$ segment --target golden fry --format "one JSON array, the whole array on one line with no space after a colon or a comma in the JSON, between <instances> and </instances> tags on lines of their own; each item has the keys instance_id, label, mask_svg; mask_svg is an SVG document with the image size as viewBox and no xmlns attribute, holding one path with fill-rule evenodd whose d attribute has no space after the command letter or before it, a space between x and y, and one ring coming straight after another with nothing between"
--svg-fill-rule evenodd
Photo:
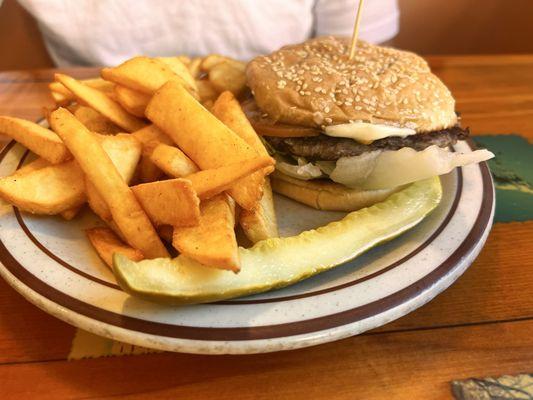
<instances>
[{"instance_id":1,"label":"golden fry","mask_svg":"<svg viewBox=\"0 0 533 400\"><path fill-rule=\"evenodd\" d=\"M161 143L170 145L173 143L172 139L157 127L154 125L149 125L141 129L132 133L132 135L139 141L140 141L143 147L143 155L149 156L157 144Z\"/></svg>"},{"instance_id":2,"label":"golden fry","mask_svg":"<svg viewBox=\"0 0 533 400\"><path fill-rule=\"evenodd\" d=\"M244 66L236 63L223 62L214 66L209 70L208 77L214 88L220 92L226 91L227 90L231 92L236 96L238 96L243 92L246 87L246 78Z\"/></svg>"},{"instance_id":3,"label":"golden fry","mask_svg":"<svg viewBox=\"0 0 533 400\"><path fill-rule=\"evenodd\" d=\"M66 210L60 213L61 217L66 220L69 221L73 219L79 212L82 209L83 205L80 205Z\"/></svg>"},{"instance_id":4,"label":"golden fry","mask_svg":"<svg viewBox=\"0 0 533 400\"><path fill-rule=\"evenodd\" d=\"M144 258L142 253L138 250L133 248L122 242L122 241L110 228L92 228L85 231L88 238L91 243L102 260L111 268L113 267L112 257L114 253L119 253L124 255L134 261L139 261Z\"/></svg>"},{"instance_id":5,"label":"golden fry","mask_svg":"<svg viewBox=\"0 0 533 400\"><path fill-rule=\"evenodd\" d=\"M218 97L213 106L211 111L216 117L231 129L253 148L254 148L258 155L265 156L269 156L268 151L248 120L235 96L229 91L225 91Z\"/></svg>"},{"instance_id":6,"label":"golden fry","mask_svg":"<svg viewBox=\"0 0 533 400\"><path fill-rule=\"evenodd\" d=\"M97 111L117 125L128 132L133 132L145 126L143 121L131 115L102 91L93 88L82 83L67 75L61 74L55 74L55 79L60 82L72 92L80 102L86 104Z\"/></svg>"},{"instance_id":7,"label":"golden fry","mask_svg":"<svg viewBox=\"0 0 533 400\"><path fill-rule=\"evenodd\" d=\"M231 270L238 273L240 266L237 243L234 230L235 218L235 206L233 201L225 194L221 194L203 202L200 207L201 213L199 224L193 227L180 227L174 229L173 240L173 246L184 255L201 263L207 266L223 269Z\"/></svg>"},{"instance_id":8,"label":"golden fry","mask_svg":"<svg viewBox=\"0 0 533 400\"><path fill-rule=\"evenodd\" d=\"M205 103L203 102L210 101L214 101L217 99L219 92L216 90L211 82L207 80L197 80L196 83L198 88L199 98L200 102Z\"/></svg>"},{"instance_id":9,"label":"golden fry","mask_svg":"<svg viewBox=\"0 0 533 400\"><path fill-rule=\"evenodd\" d=\"M53 91L51 91L50 94L56 105L57 106L65 106L69 105L72 101L73 100L73 96L66 96L63 94Z\"/></svg>"},{"instance_id":10,"label":"golden fry","mask_svg":"<svg viewBox=\"0 0 533 400\"><path fill-rule=\"evenodd\" d=\"M180 150L176 147L161 143L153 149L150 159L157 167L168 175L172 177L178 178L187 176L196 172L199 170L195 163Z\"/></svg>"},{"instance_id":11,"label":"golden fry","mask_svg":"<svg viewBox=\"0 0 533 400\"><path fill-rule=\"evenodd\" d=\"M130 245L142 252L144 256L149 258L168 257L168 253L147 216L131 190L125 182L109 157L106 153L97 137L89 131L69 112L62 107L51 114L52 127L59 135L74 156L83 171L109 207L114 221Z\"/></svg>"},{"instance_id":12,"label":"golden fry","mask_svg":"<svg viewBox=\"0 0 533 400\"><path fill-rule=\"evenodd\" d=\"M200 67L203 60L200 56L196 58L192 59L188 67L189 70L191 75L194 79L198 79L200 77L201 71Z\"/></svg>"},{"instance_id":13,"label":"golden fry","mask_svg":"<svg viewBox=\"0 0 533 400\"><path fill-rule=\"evenodd\" d=\"M200 216L199 199L190 181L183 179L171 179L138 185L131 188L152 222L157 226L163 225L180 226L193 226L198 224Z\"/></svg>"},{"instance_id":14,"label":"golden fry","mask_svg":"<svg viewBox=\"0 0 533 400\"><path fill-rule=\"evenodd\" d=\"M256 157L256 151L193 98L178 82L170 81L161 88L153 97L146 110L146 115L152 122L169 135L184 153L189 157L202 169L216 168ZM251 209L256 207L262 195L262 187L264 180L264 171L259 171L240 180L230 189L229 193L242 208Z\"/></svg>"},{"instance_id":15,"label":"golden fry","mask_svg":"<svg viewBox=\"0 0 533 400\"><path fill-rule=\"evenodd\" d=\"M187 66L191 63L191 58L185 55L180 55L175 57L175 58L179 59L181 62Z\"/></svg>"},{"instance_id":16,"label":"golden fry","mask_svg":"<svg viewBox=\"0 0 533 400\"><path fill-rule=\"evenodd\" d=\"M276 216L274 206L272 191L269 178L267 176L263 188L263 194L258 207L253 210L242 210L238 220L246 236L254 243L269 238L279 236ZM213 114L229 127L255 149L257 153L264 156L268 155L266 148L254 130L243 111L240 105L230 92L225 92L220 95L212 109Z\"/></svg>"},{"instance_id":17,"label":"golden fry","mask_svg":"<svg viewBox=\"0 0 533 400\"><path fill-rule=\"evenodd\" d=\"M123 108L131 114L144 119L144 112L147 105L151 97L143 93L118 85L116 85L114 91L117 98L118 103L122 105Z\"/></svg>"},{"instance_id":18,"label":"golden fry","mask_svg":"<svg viewBox=\"0 0 533 400\"><path fill-rule=\"evenodd\" d=\"M167 135L154 125L149 125L146 127L131 134L141 142L143 147L141 160L138 166L138 181L145 183L152 182L158 180L163 174L162 170L159 168L152 162L151 157L153 151L156 146L161 143L166 144L172 144L172 140Z\"/></svg>"},{"instance_id":19,"label":"golden fry","mask_svg":"<svg viewBox=\"0 0 533 400\"><path fill-rule=\"evenodd\" d=\"M187 87L196 88L196 83L194 78L191 74L186 64L185 64L177 57L159 57L155 59L161 61L171 68L172 71L181 78L187 83Z\"/></svg>"},{"instance_id":20,"label":"golden fry","mask_svg":"<svg viewBox=\"0 0 533 400\"><path fill-rule=\"evenodd\" d=\"M259 157L241 162L224 166L214 169L203 170L187 176L186 179L190 181L201 200L210 198L229 189L240 179L258 170L274 164L274 160L268 156L266 157Z\"/></svg>"},{"instance_id":21,"label":"golden fry","mask_svg":"<svg viewBox=\"0 0 533 400\"><path fill-rule=\"evenodd\" d=\"M32 122L17 118L4 116L0 116L0 134L4 134L12 138L33 152L51 163L56 164L61 163L72 158L71 154L58 136L52 131Z\"/></svg>"},{"instance_id":22,"label":"golden fry","mask_svg":"<svg viewBox=\"0 0 533 400\"><path fill-rule=\"evenodd\" d=\"M194 81L191 83L187 81L190 74L186 68L188 76L179 76L172 67L163 61L147 57L141 56L130 59L115 68L103 68L100 73L104 79L140 92L150 95L154 94L160 87L170 80L177 80L193 93L197 93L194 85Z\"/></svg>"},{"instance_id":23,"label":"golden fry","mask_svg":"<svg viewBox=\"0 0 533 400\"><path fill-rule=\"evenodd\" d=\"M42 163L37 160L18 173L0 179L0 197L24 211L37 214L54 215L85 203L83 179L83 173L77 163L73 160L58 164L36 167Z\"/></svg>"},{"instance_id":24,"label":"golden fry","mask_svg":"<svg viewBox=\"0 0 533 400\"><path fill-rule=\"evenodd\" d=\"M247 238L253 243L270 238L279 237L279 234L273 198L272 190L269 177L266 177L263 189L263 195L257 208L253 210L242 210L238 220Z\"/></svg>"},{"instance_id":25,"label":"golden fry","mask_svg":"<svg viewBox=\"0 0 533 400\"><path fill-rule=\"evenodd\" d=\"M212 54L203 58L201 65L201 71L208 72L216 66L220 64L225 63L232 65L235 68L243 70L245 69L246 63L224 56L216 54Z\"/></svg>"},{"instance_id":26,"label":"golden fry","mask_svg":"<svg viewBox=\"0 0 533 400\"><path fill-rule=\"evenodd\" d=\"M100 78L94 78L92 79L88 79L80 80L83 84L105 92L110 92L113 90L114 84L111 82L106 81ZM51 82L48 86L51 92L55 92L56 94L64 96L64 100L71 101L75 100L75 97L71 91L65 87L62 83L58 82Z\"/></svg>"},{"instance_id":27,"label":"golden fry","mask_svg":"<svg viewBox=\"0 0 533 400\"><path fill-rule=\"evenodd\" d=\"M102 115L102 114L90 107L84 106L79 106L73 111L71 111L78 120L89 130L97 133L109 135L113 135L122 131L122 129L118 126Z\"/></svg>"},{"instance_id":28,"label":"golden fry","mask_svg":"<svg viewBox=\"0 0 533 400\"><path fill-rule=\"evenodd\" d=\"M42 158L37 158L37 159L22 167L15 171L12 175L13 176L21 177L22 176L26 174L40 169L48 166L52 165L50 162Z\"/></svg>"},{"instance_id":29,"label":"golden fry","mask_svg":"<svg viewBox=\"0 0 533 400\"><path fill-rule=\"evenodd\" d=\"M125 182L129 183L133 177L141 155L141 144L136 138L129 134L120 134L113 136L97 136L100 141L102 147L110 159ZM99 194L95 186L91 183L89 179L85 179L85 186L88 203L93 212L106 222L112 221L112 216L111 211L104 200Z\"/></svg>"}]
</instances>

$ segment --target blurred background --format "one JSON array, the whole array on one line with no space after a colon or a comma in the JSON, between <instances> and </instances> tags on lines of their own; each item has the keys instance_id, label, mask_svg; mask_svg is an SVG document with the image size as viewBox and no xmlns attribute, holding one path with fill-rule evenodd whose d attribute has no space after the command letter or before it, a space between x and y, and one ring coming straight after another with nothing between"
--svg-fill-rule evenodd
<instances>
[{"instance_id":1,"label":"blurred background","mask_svg":"<svg viewBox=\"0 0 533 400\"><path fill-rule=\"evenodd\" d=\"M411 50L423 55L438 54L458 54L533 53L533 0L399 0L400 14L400 33L390 42L396 47ZM35 20L16 0L0 0L0 70L43 68L53 67L54 63L47 51Z\"/></svg>"}]
</instances>

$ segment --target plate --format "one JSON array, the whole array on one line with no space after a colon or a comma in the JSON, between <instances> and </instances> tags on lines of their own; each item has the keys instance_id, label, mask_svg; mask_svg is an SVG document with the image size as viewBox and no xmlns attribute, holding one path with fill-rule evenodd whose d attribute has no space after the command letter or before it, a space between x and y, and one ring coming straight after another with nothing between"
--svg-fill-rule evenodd
<instances>
[{"instance_id":1,"label":"plate","mask_svg":"<svg viewBox=\"0 0 533 400\"><path fill-rule=\"evenodd\" d=\"M462 167L441 178L444 196L440 206L415 228L400 237L332 270L287 288L258 295L210 304L179 307L164 306L132 298L118 287L109 269L102 263L85 238L83 229L99 224L90 211L83 212L69 223L58 217L39 217L24 213L5 203L0 203L0 273L7 282L32 303L63 321L96 334L140 346L171 351L210 354L244 354L294 349L342 339L388 323L422 306L448 287L462 274L480 252L491 226L494 210L494 190L487 164ZM285 198L276 197L276 206L282 235L286 236L341 218L341 213L315 211ZM7 175L28 161L28 151L12 141L0 154L0 176ZM471 151L471 144L463 142L454 146L457 151Z\"/></svg>"}]
</instances>

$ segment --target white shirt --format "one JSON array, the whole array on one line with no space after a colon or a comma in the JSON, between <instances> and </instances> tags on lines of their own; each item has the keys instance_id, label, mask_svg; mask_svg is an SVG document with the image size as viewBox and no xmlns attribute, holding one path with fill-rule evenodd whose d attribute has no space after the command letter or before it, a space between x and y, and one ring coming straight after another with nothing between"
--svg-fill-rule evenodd
<instances>
[{"instance_id":1,"label":"white shirt","mask_svg":"<svg viewBox=\"0 0 533 400\"><path fill-rule=\"evenodd\" d=\"M217 53L243 60L247 60L257 55L269 53L284 45L301 42L310 37L332 34L351 36L358 0L18 0L37 20L49 53L58 66L97 65L115 65L135 55L166 56L181 54L195 56ZM375 43L383 42L395 36L399 28L399 16L397 0L367 0L364 6L360 29L360 38Z\"/></svg>"}]
</instances>

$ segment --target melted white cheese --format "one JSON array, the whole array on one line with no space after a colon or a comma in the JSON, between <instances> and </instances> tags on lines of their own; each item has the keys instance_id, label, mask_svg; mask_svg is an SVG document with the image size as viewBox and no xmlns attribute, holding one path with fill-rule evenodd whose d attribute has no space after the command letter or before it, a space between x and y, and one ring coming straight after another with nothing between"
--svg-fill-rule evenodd
<instances>
[{"instance_id":1,"label":"melted white cheese","mask_svg":"<svg viewBox=\"0 0 533 400\"><path fill-rule=\"evenodd\" d=\"M387 125L366 123L364 122L353 122L355 123L350 123L328 126L324 129L327 136L350 138L364 144L369 144L376 140L392 136L403 137L416 134L414 129L396 127Z\"/></svg>"}]
</instances>

